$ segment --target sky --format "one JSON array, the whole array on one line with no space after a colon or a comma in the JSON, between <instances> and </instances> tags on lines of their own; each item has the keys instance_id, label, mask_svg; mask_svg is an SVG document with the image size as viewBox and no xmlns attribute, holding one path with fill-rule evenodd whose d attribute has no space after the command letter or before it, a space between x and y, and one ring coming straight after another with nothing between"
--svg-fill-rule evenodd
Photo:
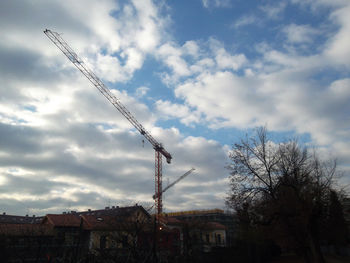
<instances>
[{"instance_id":1,"label":"sky","mask_svg":"<svg viewBox=\"0 0 350 263\"><path fill-rule=\"evenodd\" d=\"M0 0L0 212L19 215L42 215L73 210L98 209L114 205L153 204L154 184L154 149L71 63L43 32L46 28L59 33L90 68L95 72L136 118L173 156L172 164L167 164L163 159L163 186L167 185L193 167L197 170L163 194L164 211L177 211L195 209L225 208L225 198L229 189L228 155L231 145L260 126L266 126L275 142L295 137L328 158L336 158L340 169L345 171L339 185L345 186L350 183L350 2L346 0L172 0L74 0Z\"/></svg>"}]
</instances>

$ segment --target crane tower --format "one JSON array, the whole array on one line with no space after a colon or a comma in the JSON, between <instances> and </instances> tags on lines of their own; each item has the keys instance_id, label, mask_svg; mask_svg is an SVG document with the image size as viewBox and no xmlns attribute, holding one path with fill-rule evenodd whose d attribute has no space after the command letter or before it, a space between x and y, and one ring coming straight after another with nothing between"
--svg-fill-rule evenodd
<instances>
[{"instance_id":1,"label":"crane tower","mask_svg":"<svg viewBox=\"0 0 350 263\"><path fill-rule=\"evenodd\" d=\"M167 163L171 163L172 157L170 153L166 151L162 144L155 140L151 135L137 120L119 100L113 94L109 89L86 65L78 56L59 34L48 29L47 28L44 32L47 36L63 53L79 70L110 102L152 145L155 151L155 202L156 214L159 216L162 212L162 192L163 194L162 185L162 155L166 158Z\"/></svg>"}]
</instances>

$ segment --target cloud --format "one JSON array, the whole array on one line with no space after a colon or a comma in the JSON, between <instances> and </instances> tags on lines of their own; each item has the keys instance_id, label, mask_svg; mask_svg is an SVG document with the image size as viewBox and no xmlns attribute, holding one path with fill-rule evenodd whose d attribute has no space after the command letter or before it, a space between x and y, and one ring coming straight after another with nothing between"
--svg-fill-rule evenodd
<instances>
[{"instance_id":1,"label":"cloud","mask_svg":"<svg viewBox=\"0 0 350 263\"><path fill-rule=\"evenodd\" d=\"M214 72L218 70L223 70L225 69L237 71L242 69L247 62L247 59L244 54L240 53L232 54L227 51L222 43L214 38L210 38L202 44L200 41L188 41L182 46L176 45L178 44L168 42L161 46L157 53L158 59L172 70L170 75L169 72L164 73L163 78L163 82L170 86L177 84L180 81L188 78L190 79L204 72Z\"/></svg>"},{"instance_id":2,"label":"cloud","mask_svg":"<svg viewBox=\"0 0 350 263\"><path fill-rule=\"evenodd\" d=\"M254 24L258 21L257 17L253 15L244 15L236 20L232 25L233 28L237 29L241 27L249 25Z\"/></svg>"},{"instance_id":3,"label":"cloud","mask_svg":"<svg viewBox=\"0 0 350 263\"><path fill-rule=\"evenodd\" d=\"M215 59L219 70L228 69L237 70L241 69L243 65L247 62L247 60L244 54L239 54L233 55L229 54L221 44L217 41L213 39L212 39L210 44L213 51L215 55Z\"/></svg>"},{"instance_id":4,"label":"cloud","mask_svg":"<svg viewBox=\"0 0 350 263\"><path fill-rule=\"evenodd\" d=\"M319 28L290 21L282 30L286 37L273 42L268 38L256 45L243 49L212 36L198 40L188 39L180 43L168 36L169 27L167 15L161 14L160 7L149 1L116 2L111 0L90 1L38 1L34 4L21 1L1 1L0 6L0 33L3 40L0 44L0 139L0 159L0 206L20 215L29 210L38 214L72 209L102 208L110 202L121 205L136 201L152 202L154 190L154 150L118 111L84 78L46 37L41 31L46 28L64 32L63 36L95 72L107 82L115 95L174 157L172 165L164 165L164 180L173 181L193 166L197 171L165 194L164 205L169 210L214 208L222 204L227 182L227 148L216 141L201 137L186 137L177 129L156 127L158 120L177 120L193 129L197 127L210 127L209 132L222 128L247 128L267 124L272 131L293 131L310 134L312 144L332 152L344 166L349 160L349 116L350 82L347 74L348 64L348 3L339 1L334 5L329 2L331 15L324 20L329 28L338 28L333 34L324 34L325 42L317 42ZM146 105L149 83L137 82L137 90L117 90L118 82L129 84L137 71L141 71L148 56L156 59L158 72L168 86L158 94L174 92L174 97L157 97L154 105ZM261 9L272 19L280 18L286 6L278 3L277 8L271 6ZM303 44L310 53L294 48ZM215 7L217 2L207 2L208 6ZM325 7L327 1L317 1ZM149 107L156 107L154 115Z\"/></svg>"},{"instance_id":5,"label":"cloud","mask_svg":"<svg viewBox=\"0 0 350 263\"><path fill-rule=\"evenodd\" d=\"M194 137L190 136L183 139L173 151L174 157L174 163L170 166L165 166L166 174L169 174L169 169L180 168L177 173L172 173L170 183L192 167L196 169L193 173L176 185L166 193L164 194L165 208L171 211L175 211L184 210L188 207L193 207L193 209L201 209L204 207L213 208L217 207L217 204L223 202L224 196L228 189L226 169L221 169L228 163L227 154L227 149L224 148L217 142L200 137Z\"/></svg>"},{"instance_id":6,"label":"cloud","mask_svg":"<svg viewBox=\"0 0 350 263\"><path fill-rule=\"evenodd\" d=\"M183 51L176 45L172 43L166 43L160 47L158 53L160 57L169 68L171 68L175 76L181 77L183 76L187 76L191 73L187 66L187 62L181 57L183 55ZM187 45L186 47L186 51L188 49Z\"/></svg>"},{"instance_id":7,"label":"cloud","mask_svg":"<svg viewBox=\"0 0 350 263\"><path fill-rule=\"evenodd\" d=\"M338 8L344 6L345 6L349 3L348 2L347 0L291 0L290 2L294 4L299 5L304 8L305 8L309 7L312 12L318 12L320 9L325 8L330 8L328 7L334 8Z\"/></svg>"},{"instance_id":8,"label":"cloud","mask_svg":"<svg viewBox=\"0 0 350 263\"><path fill-rule=\"evenodd\" d=\"M20 1L1 1L0 6L1 35L3 40L0 45L0 76L2 80L0 87L1 94L0 115L0 204L8 213L23 214L29 211L38 215L76 209L103 208L109 200L115 204L121 205L139 201L151 202L154 191L154 150L149 143L142 144L143 138L119 112L84 78L46 37L41 30L47 28L64 32L63 36L95 72L107 82L127 82L142 67L145 57L162 45L163 27L167 21L159 15L157 7L150 1L136 1L120 4L113 1L75 1L71 3L64 1L37 1L34 5ZM149 108L138 100L147 94L149 88L142 86L136 90L136 98L131 97L127 91L112 89L112 92L160 142L176 157L176 165L165 169L164 176L174 179L195 165L200 166L201 161L189 152L188 143L175 128L167 130L155 127L156 116L150 112ZM176 66L177 58L176 50L164 46L165 56L176 73L183 74ZM189 41L184 45L180 55L197 57L198 49L195 42ZM213 148L226 158L223 149L203 139L200 148L210 154ZM199 169L203 177L210 178L209 171ZM166 201L174 207L177 201L173 198ZM12 23L15 15L17 23Z\"/></svg>"},{"instance_id":9,"label":"cloud","mask_svg":"<svg viewBox=\"0 0 350 263\"><path fill-rule=\"evenodd\" d=\"M287 2L285 1L280 1L276 4L271 5L269 4L260 6L260 10L269 18L275 20L281 18L282 14L284 11L287 5Z\"/></svg>"},{"instance_id":10,"label":"cloud","mask_svg":"<svg viewBox=\"0 0 350 263\"><path fill-rule=\"evenodd\" d=\"M254 78L239 77L230 72L219 72L212 74L213 73L202 74L193 80L177 86L175 90L175 95L185 100L187 104L204 114L206 120L212 128L217 128L227 126L243 127L260 125L262 123L256 122L258 114L262 114L261 118L274 110L272 104L265 103L265 99L261 89L259 89L258 80ZM264 107L264 111L257 110Z\"/></svg>"},{"instance_id":11,"label":"cloud","mask_svg":"<svg viewBox=\"0 0 350 263\"><path fill-rule=\"evenodd\" d=\"M222 8L231 7L232 3L231 4L231 0L202 0L202 3L205 8Z\"/></svg>"},{"instance_id":12,"label":"cloud","mask_svg":"<svg viewBox=\"0 0 350 263\"><path fill-rule=\"evenodd\" d=\"M153 149L147 142L143 147L141 141L142 137L137 133L127 131L107 130L102 127L85 124L72 124L62 130L35 128L18 125L1 125L1 138L6 138L6 141L1 141L0 163L1 177L6 179L1 182L1 201L15 204L16 199L36 213L60 212L72 207L72 209L97 208L103 207L109 198L114 203L123 204L128 200L128 196L133 196L133 200L152 202L151 196L154 190L154 158ZM217 176L211 177L214 167L221 170L224 165L226 155L219 144L198 138L182 138L177 130L170 130L166 131L158 128L150 130L152 134L161 141L165 142L165 147L174 155L174 161L172 165L163 167L164 171L164 176L172 181L193 166L197 168L200 177L196 177L192 182L196 182L216 180ZM173 209L178 201L175 197L165 199ZM213 159L212 165L209 169L210 164L205 165L201 164L206 157ZM6 212L14 211L13 207ZM37 204L33 200L40 200Z\"/></svg>"},{"instance_id":13,"label":"cloud","mask_svg":"<svg viewBox=\"0 0 350 263\"><path fill-rule=\"evenodd\" d=\"M282 31L286 34L287 37L287 41L293 44L308 43L312 43L315 36L321 33L317 30L308 25L301 25L291 24L285 27L284 27Z\"/></svg>"},{"instance_id":14,"label":"cloud","mask_svg":"<svg viewBox=\"0 0 350 263\"><path fill-rule=\"evenodd\" d=\"M140 98L146 95L147 93L150 89L150 88L143 86L138 88L137 87L135 94L136 97Z\"/></svg>"},{"instance_id":15,"label":"cloud","mask_svg":"<svg viewBox=\"0 0 350 263\"><path fill-rule=\"evenodd\" d=\"M158 100L155 104L157 110L160 117L163 118L167 119L172 118L176 118L180 119L181 123L185 124L186 125L192 125L196 123L199 123L201 117L199 113L191 110L188 106L181 104L176 104L172 103L169 101Z\"/></svg>"},{"instance_id":16,"label":"cloud","mask_svg":"<svg viewBox=\"0 0 350 263\"><path fill-rule=\"evenodd\" d=\"M201 116L200 123L215 129L222 127L248 128L267 124L269 129L277 131L288 131L293 130L300 134L310 134L313 146L324 147L342 160L341 166L345 166L350 158L349 152L343 147L350 142L348 122L350 84L345 73L349 65L348 54L350 45L348 16L349 4L341 0L336 6L323 0L322 5L330 4L333 8L329 17L330 26L336 26L337 30L332 34L325 34L326 41L319 43L317 38L321 35L321 31L309 25L295 24L289 24L281 30L287 35L287 39L278 46L265 42L259 45L258 51L262 57L257 56L253 59L248 60L245 55L225 49L220 41L211 39L206 43L196 42L201 55L194 61L186 60L188 68L200 68L197 73L193 72L183 80L173 84L176 97L184 102L187 107L176 106L186 111L188 106ZM272 9L263 8L269 17L275 19L279 18L286 6L286 1ZM312 54L305 54L304 50L285 48L291 45L309 45L308 49ZM168 115L173 117L176 115L169 110ZM182 119L184 115L178 114L177 118ZM208 64L200 65L205 60ZM325 78L319 78L323 73Z\"/></svg>"},{"instance_id":17,"label":"cloud","mask_svg":"<svg viewBox=\"0 0 350 263\"><path fill-rule=\"evenodd\" d=\"M194 41L186 41L182 48L183 48L184 55L185 54L187 54L195 58L199 56L200 48L196 42Z\"/></svg>"},{"instance_id":18,"label":"cloud","mask_svg":"<svg viewBox=\"0 0 350 263\"><path fill-rule=\"evenodd\" d=\"M0 87L1 94L0 101L0 204L7 213L18 214L33 213L37 215L73 210L104 207L109 204L126 205L135 202L151 203L154 192L154 149L131 125L71 64L47 38L41 31L46 28L64 32L63 37L104 81L112 82L111 91L151 133L175 157L172 166L164 165L164 177L172 181L193 166L197 168L198 176L190 179L189 183L201 185L203 180L215 181L226 176L223 172L226 159L226 151L219 143L202 138L184 137L174 128L164 129L154 126L159 116L151 113L149 107L140 101L147 93L150 88L142 86L135 90L136 97L124 90L114 89L113 82L128 82L143 65L145 58L154 54L161 57L172 68L174 73L181 77L196 71L192 68L186 68L188 58L199 59L198 65L205 68L216 62L202 57L197 41L189 41L179 47L175 44L164 44L166 18L160 16L158 7L151 1L132 1L124 4L109 0L99 1L38 1L34 5L20 1L1 1L0 6L1 35L3 40L0 45L0 76L2 80ZM168 110L178 110L185 123L192 123L199 118L190 108L186 109L181 105L172 105L166 100L158 100ZM164 197L165 206L174 209L178 206L178 196ZM201 208L207 201L198 199L194 205L186 202L180 208ZM224 202L217 197L203 196L208 199L208 209ZM177 191L187 192L180 184L176 186ZM193 189L188 195L196 194L199 189ZM203 185L203 189L209 191L210 185ZM209 162L202 163L205 158L211 158ZM13 16L18 19L13 24Z\"/></svg>"},{"instance_id":19,"label":"cloud","mask_svg":"<svg viewBox=\"0 0 350 263\"><path fill-rule=\"evenodd\" d=\"M349 45L350 39L350 20L349 15L350 9L350 5L348 5L340 8L333 12L330 17L333 22L334 23L339 26L339 29L335 35L331 38L329 40L327 44L327 48L325 50L325 55L335 63L341 65L345 66L349 69L350 63L348 59L347 59L350 55L350 49Z\"/></svg>"}]
</instances>

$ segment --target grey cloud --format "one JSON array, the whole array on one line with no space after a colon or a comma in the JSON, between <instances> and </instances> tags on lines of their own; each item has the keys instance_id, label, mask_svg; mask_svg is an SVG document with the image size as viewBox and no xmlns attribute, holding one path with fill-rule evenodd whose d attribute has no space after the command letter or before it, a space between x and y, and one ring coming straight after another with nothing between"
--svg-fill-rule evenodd
<instances>
[{"instance_id":1,"label":"grey cloud","mask_svg":"<svg viewBox=\"0 0 350 263\"><path fill-rule=\"evenodd\" d=\"M28 84L35 84L38 88L42 85L56 85L51 81L56 80L67 80L72 77L72 73L65 69L61 69L61 71L57 72L49 68L43 61L47 59L43 54L38 51L35 51L23 48L13 47L4 46L0 44L0 75L3 79L10 83L11 82L17 84L17 89L24 81Z\"/></svg>"},{"instance_id":2,"label":"grey cloud","mask_svg":"<svg viewBox=\"0 0 350 263\"><path fill-rule=\"evenodd\" d=\"M4 193L9 194L28 194L35 195L39 197L46 194L49 194L52 189L61 189L68 186L68 184L55 182L42 178L38 178L34 175L27 175L27 177L17 176L12 175L9 173L3 175L6 179L6 183L0 186L0 191L3 195Z\"/></svg>"},{"instance_id":3,"label":"grey cloud","mask_svg":"<svg viewBox=\"0 0 350 263\"><path fill-rule=\"evenodd\" d=\"M26 127L21 127L1 124L0 129L2 138L1 143L2 150L8 154L4 157L0 157L0 162L3 167L20 167L45 174L50 178L56 175L64 175L84 181L85 180L93 184L95 183L106 188L113 189L119 188L124 189L126 185L130 191L134 191L140 193L153 188L153 158L146 159L141 155L148 156L153 156L153 149L148 149L142 148L141 144L137 147L134 142L134 138L127 133L111 136L107 136L92 126L90 125L79 125L70 127L64 134L55 134L56 138L50 131L39 131ZM65 150L72 144L78 145L82 150L81 157L72 155ZM126 155L127 153L113 157L114 152L122 152L126 149L135 153L135 158ZM111 156L107 159L93 157L111 152ZM58 139L57 145L48 144L46 140L53 140ZM150 170L148 174L137 174L137 171L146 171ZM85 157L84 152L88 153L89 157ZM76 158L84 158L82 161Z\"/></svg>"},{"instance_id":4,"label":"grey cloud","mask_svg":"<svg viewBox=\"0 0 350 263\"><path fill-rule=\"evenodd\" d=\"M78 48L84 50L87 46L106 49L111 38L101 38L101 33L85 24L82 18L75 17L67 2L65 6L59 1L0 1L0 33L4 40L0 45L1 106L6 104L7 108L0 108L0 115L5 121L0 123L0 161L1 177L5 178L0 187L0 194L7 194L0 201L0 206L9 213L24 214L27 210L38 215L70 209L91 208L101 208L109 201L124 204L143 198L149 203L154 192L154 150L148 142L142 143L143 138L98 92L64 57L49 41L41 31L47 27L74 37ZM170 167L164 161L164 177L174 180L194 165L199 173L187 181L192 183L219 178L224 178L226 174L218 172L223 169L225 153L218 143L209 142L203 138L187 140L177 131L157 128L155 137L163 142L176 159ZM213 204L219 200L209 195L203 195L204 200L193 202L187 191L200 192L199 188L176 188L167 197L166 201L174 207L178 200L177 192L182 193L181 208L192 207L191 203L205 205L207 198L209 204ZM125 93L120 92L121 97L125 99L125 104L146 127L154 127L155 118L146 105L132 99ZM19 110L31 106L33 110L25 118ZM50 196L51 191L62 191L66 197ZM22 193L29 197L18 198L14 193ZM15 169L24 171L25 175L16 175ZM115 197L109 193L118 193ZM99 125L107 129L98 128Z\"/></svg>"},{"instance_id":5,"label":"grey cloud","mask_svg":"<svg viewBox=\"0 0 350 263\"><path fill-rule=\"evenodd\" d=\"M52 1L48 2L43 0L32 2L18 0L6 1L0 1L0 23L2 24L2 28L9 30L10 32L19 30L25 34L25 32L33 33L38 31L42 32L46 27L50 27L52 26L62 28L83 30L86 27L73 15L66 11L60 1ZM23 43L23 45L29 45L32 43Z\"/></svg>"},{"instance_id":6,"label":"grey cloud","mask_svg":"<svg viewBox=\"0 0 350 263\"><path fill-rule=\"evenodd\" d=\"M17 48L2 46L0 44L0 69L1 75L4 75L23 78L23 75L28 75L31 77L38 77L42 78L42 73L36 72L33 66L37 63L41 57L39 53L30 52L24 49L20 50Z\"/></svg>"},{"instance_id":7,"label":"grey cloud","mask_svg":"<svg viewBox=\"0 0 350 263\"><path fill-rule=\"evenodd\" d=\"M44 135L39 131L30 127L24 126L20 126L8 125L0 122L0 151L6 152L12 154L34 154L38 153L43 150L40 144L40 138Z\"/></svg>"}]
</instances>

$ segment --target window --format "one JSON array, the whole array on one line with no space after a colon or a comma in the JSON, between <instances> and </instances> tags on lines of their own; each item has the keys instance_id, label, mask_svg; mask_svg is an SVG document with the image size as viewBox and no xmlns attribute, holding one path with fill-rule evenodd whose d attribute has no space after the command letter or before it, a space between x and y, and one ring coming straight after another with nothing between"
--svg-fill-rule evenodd
<instances>
[{"instance_id":1,"label":"window","mask_svg":"<svg viewBox=\"0 0 350 263\"><path fill-rule=\"evenodd\" d=\"M122 238L122 244L123 248L126 248L128 245L128 236L127 235L123 235Z\"/></svg>"},{"instance_id":2,"label":"window","mask_svg":"<svg viewBox=\"0 0 350 263\"><path fill-rule=\"evenodd\" d=\"M210 239L209 234L206 234L206 242L209 243L210 241Z\"/></svg>"},{"instance_id":3,"label":"window","mask_svg":"<svg viewBox=\"0 0 350 263\"><path fill-rule=\"evenodd\" d=\"M105 249L106 247L106 236L101 236L100 239L100 249Z\"/></svg>"}]
</instances>

